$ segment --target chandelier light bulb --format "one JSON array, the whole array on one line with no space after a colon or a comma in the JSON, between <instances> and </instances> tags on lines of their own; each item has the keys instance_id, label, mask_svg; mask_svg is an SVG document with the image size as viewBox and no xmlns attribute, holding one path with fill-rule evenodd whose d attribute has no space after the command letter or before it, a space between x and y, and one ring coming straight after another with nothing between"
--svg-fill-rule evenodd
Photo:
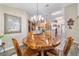
<instances>
[{"instance_id":1,"label":"chandelier light bulb","mask_svg":"<svg viewBox=\"0 0 79 59\"><path fill-rule=\"evenodd\" d=\"M35 22L40 22L44 21L44 17L43 17L40 15L36 16L38 15L33 15L35 16L31 17L30 21Z\"/></svg>"}]
</instances>

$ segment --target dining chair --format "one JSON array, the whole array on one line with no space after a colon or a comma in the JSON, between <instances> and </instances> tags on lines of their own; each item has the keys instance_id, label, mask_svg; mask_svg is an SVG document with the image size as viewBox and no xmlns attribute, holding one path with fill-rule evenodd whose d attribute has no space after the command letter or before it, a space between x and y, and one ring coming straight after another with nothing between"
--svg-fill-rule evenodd
<instances>
[{"instance_id":1,"label":"dining chair","mask_svg":"<svg viewBox=\"0 0 79 59\"><path fill-rule=\"evenodd\" d=\"M32 38L32 32L28 32L27 35L29 38Z\"/></svg>"},{"instance_id":2,"label":"dining chair","mask_svg":"<svg viewBox=\"0 0 79 59\"><path fill-rule=\"evenodd\" d=\"M28 36L29 34L31 37L32 33L33 32L28 32Z\"/></svg>"},{"instance_id":3,"label":"dining chair","mask_svg":"<svg viewBox=\"0 0 79 59\"><path fill-rule=\"evenodd\" d=\"M51 37L51 32L50 31L46 31L45 34L46 37L50 39Z\"/></svg>"},{"instance_id":4,"label":"dining chair","mask_svg":"<svg viewBox=\"0 0 79 59\"><path fill-rule=\"evenodd\" d=\"M67 56L70 49L72 45L74 39L72 37L68 37L68 38L65 43L64 48L63 50L57 49L52 49L48 51L47 50L47 55L52 56L50 55L61 56Z\"/></svg>"},{"instance_id":5,"label":"dining chair","mask_svg":"<svg viewBox=\"0 0 79 59\"><path fill-rule=\"evenodd\" d=\"M12 41L17 54L17 56L36 56L40 54L36 51L33 51L33 50L29 48L27 49L22 49L20 48L18 43L16 39L14 38L12 38Z\"/></svg>"}]
</instances>

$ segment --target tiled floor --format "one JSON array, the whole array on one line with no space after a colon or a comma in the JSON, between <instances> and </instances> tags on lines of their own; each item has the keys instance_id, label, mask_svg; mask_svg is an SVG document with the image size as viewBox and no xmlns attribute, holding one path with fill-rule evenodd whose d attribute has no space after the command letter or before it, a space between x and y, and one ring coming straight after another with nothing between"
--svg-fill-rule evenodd
<instances>
[{"instance_id":1,"label":"tiled floor","mask_svg":"<svg viewBox=\"0 0 79 59\"><path fill-rule=\"evenodd\" d=\"M68 56L79 56L79 50L77 49L77 45L75 44L73 44L69 52ZM9 50L4 53L0 53L0 56L16 56L15 49L10 49L12 50ZM21 48L26 48L23 46L21 46Z\"/></svg>"},{"instance_id":2,"label":"tiled floor","mask_svg":"<svg viewBox=\"0 0 79 59\"><path fill-rule=\"evenodd\" d=\"M15 50L14 49L10 49L10 50L0 53L0 56L10 56L14 54L15 54Z\"/></svg>"},{"instance_id":3,"label":"tiled floor","mask_svg":"<svg viewBox=\"0 0 79 59\"><path fill-rule=\"evenodd\" d=\"M68 56L79 56L79 49L77 49L77 44L73 44L69 52ZM11 49L7 51L4 52L6 53L0 53L0 56L16 56L15 49ZM63 34L61 38L61 44L56 48L63 50L63 49L65 42L65 35ZM22 46L20 47L24 49L25 47L26 46Z\"/></svg>"},{"instance_id":4,"label":"tiled floor","mask_svg":"<svg viewBox=\"0 0 79 59\"><path fill-rule=\"evenodd\" d=\"M70 50L68 55L71 56L79 56L79 52L78 45L77 44L73 44Z\"/></svg>"},{"instance_id":5,"label":"tiled floor","mask_svg":"<svg viewBox=\"0 0 79 59\"><path fill-rule=\"evenodd\" d=\"M0 53L0 56L9 56L16 55L15 49L11 49L2 53ZM23 49L26 47L22 46L20 47Z\"/></svg>"}]
</instances>

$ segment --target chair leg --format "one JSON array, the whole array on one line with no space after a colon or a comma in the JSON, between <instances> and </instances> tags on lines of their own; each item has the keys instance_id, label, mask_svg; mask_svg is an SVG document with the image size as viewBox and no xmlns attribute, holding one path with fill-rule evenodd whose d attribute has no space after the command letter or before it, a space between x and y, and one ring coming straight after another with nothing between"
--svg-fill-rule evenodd
<instances>
[{"instance_id":1,"label":"chair leg","mask_svg":"<svg viewBox=\"0 0 79 59\"><path fill-rule=\"evenodd\" d=\"M47 55L50 56L56 56L54 54L47 52Z\"/></svg>"},{"instance_id":2,"label":"chair leg","mask_svg":"<svg viewBox=\"0 0 79 59\"><path fill-rule=\"evenodd\" d=\"M41 56L44 56L44 50L41 50Z\"/></svg>"}]
</instances>

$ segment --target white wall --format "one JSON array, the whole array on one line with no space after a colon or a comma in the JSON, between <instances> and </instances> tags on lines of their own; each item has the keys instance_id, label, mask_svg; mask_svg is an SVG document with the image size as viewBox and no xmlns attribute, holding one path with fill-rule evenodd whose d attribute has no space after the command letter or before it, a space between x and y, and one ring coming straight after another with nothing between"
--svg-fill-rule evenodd
<instances>
[{"instance_id":1,"label":"white wall","mask_svg":"<svg viewBox=\"0 0 79 59\"><path fill-rule=\"evenodd\" d=\"M70 36L71 36L77 41L79 41L78 36L79 38L78 32L79 34L79 24L78 26L79 23L77 17L77 12L78 14L77 7L78 7L77 4L74 4L70 5L66 7L65 8L65 16L66 28L66 38ZM68 24L67 26L68 23L66 22L70 19L68 18L71 18L75 21L73 27L72 25L72 29L69 29Z\"/></svg>"},{"instance_id":2,"label":"white wall","mask_svg":"<svg viewBox=\"0 0 79 59\"><path fill-rule=\"evenodd\" d=\"M76 29L77 33L77 40L79 43L79 2L77 5L77 21L76 19L77 25L77 31Z\"/></svg>"},{"instance_id":3,"label":"white wall","mask_svg":"<svg viewBox=\"0 0 79 59\"><path fill-rule=\"evenodd\" d=\"M9 7L4 6L0 6L0 32L3 32L4 34L4 13L5 13L17 16L21 17L22 19L21 18L22 24L22 29L21 27L22 32L20 33L6 34L7 38L2 41L5 41L6 43L6 48L9 48L13 46L12 43L12 37L17 39L21 45L22 41L22 39L27 35L28 27L27 20L28 20L27 16L28 17L25 11L24 11L17 9Z\"/></svg>"}]
</instances>

